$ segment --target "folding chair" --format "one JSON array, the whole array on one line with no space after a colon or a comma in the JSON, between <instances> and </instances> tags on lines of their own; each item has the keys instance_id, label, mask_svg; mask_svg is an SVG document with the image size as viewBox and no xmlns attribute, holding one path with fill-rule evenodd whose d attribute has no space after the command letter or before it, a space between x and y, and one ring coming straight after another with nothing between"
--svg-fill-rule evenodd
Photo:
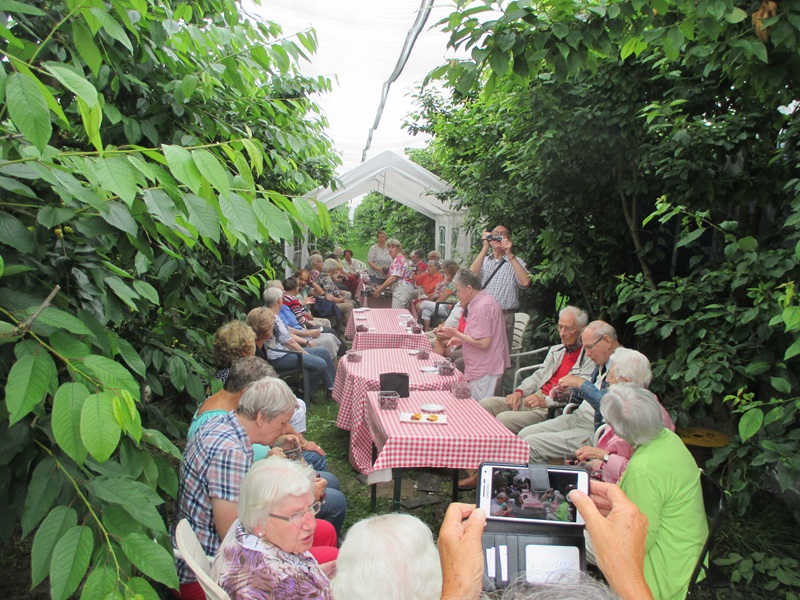
<instances>
[{"instance_id":1,"label":"folding chair","mask_svg":"<svg viewBox=\"0 0 800 600\"><path fill-rule=\"evenodd\" d=\"M194 572L208 600L230 600L229 595L210 577L211 565L197 537L187 519L181 519L176 528L176 540L180 556Z\"/></svg>"}]
</instances>

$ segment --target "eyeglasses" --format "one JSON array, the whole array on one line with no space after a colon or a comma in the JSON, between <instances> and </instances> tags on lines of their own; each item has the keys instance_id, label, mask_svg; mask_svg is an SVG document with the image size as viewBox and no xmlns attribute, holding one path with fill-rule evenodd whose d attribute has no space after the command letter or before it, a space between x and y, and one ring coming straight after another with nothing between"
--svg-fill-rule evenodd
<instances>
[{"instance_id":1,"label":"eyeglasses","mask_svg":"<svg viewBox=\"0 0 800 600\"><path fill-rule=\"evenodd\" d=\"M601 337L597 339L594 343L585 346L586 351L591 351L599 342L603 340L605 336L601 336Z\"/></svg>"},{"instance_id":2,"label":"eyeglasses","mask_svg":"<svg viewBox=\"0 0 800 600\"><path fill-rule=\"evenodd\" d=\"M315 502L305 510L299 511L287 517L285 516L269 513L269 516L282 520L294 525L300 523L305 518L306 514L310 512L315 515L321 510L321 502Z\"/></svg>"},{"instance_id":3,"label":"eyeglasses","mask_svg":"<svg viewBox=\"0 0 800 600\"><path fill-rule=\"evenodd\" d=\"M562 331L568 333L569 333L578 328L574 326L569 326L558 324L556 329L560 332Z\"/></svg>"}]
</instances>

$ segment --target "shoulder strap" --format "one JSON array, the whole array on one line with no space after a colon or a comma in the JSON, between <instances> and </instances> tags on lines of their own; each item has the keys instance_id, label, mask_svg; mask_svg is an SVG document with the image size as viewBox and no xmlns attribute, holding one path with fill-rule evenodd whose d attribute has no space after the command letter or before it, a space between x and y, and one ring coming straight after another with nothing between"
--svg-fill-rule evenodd
<instances>
[{"instance_id":1,"label":"shoulder strap","mask_svg":"<svg viewBox=\"0 0 800 600\"><path fill-rule=\"evenodd\" d=\"M482 289L485 289L489 283L503 265L508 262L505 256L503 258L485 282L482 283Z\"/></svg>"}]
</instances>

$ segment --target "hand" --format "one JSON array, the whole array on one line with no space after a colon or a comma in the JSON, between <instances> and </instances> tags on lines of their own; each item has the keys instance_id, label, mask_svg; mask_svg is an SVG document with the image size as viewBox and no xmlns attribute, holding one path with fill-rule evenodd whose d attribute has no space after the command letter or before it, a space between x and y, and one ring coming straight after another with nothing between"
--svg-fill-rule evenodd
<instances>
[{"instance_id":1,"label":"hand","mask_svg":"<svg viewBox=\"0 0 800 600\"><path fill-rule=\"evenodd\" d=\"M592 543L598 564L612 589L620 595L623 600L652 600L652 595L644 578L644 566L645 546L648 523L647 518L617 485L593 481L589 483L591 497L577 490L570 491L568 497L583 517Z\"/></svg>"},{"instance_id":2,"label":"hand","mask_svg":"<svg viewBox=\"0 0 800 600\"><path fill-rule=\"evenodd\" d=\"M518 392L514 392L506 396L507 404L512 411L517 411L520 407L522 399L522 394Z\"/></svg>"},{"instance_id":3,"label":"hand","mask_svg":"<svg viewBox=\"0 0 800 600\"><path fill-rule=\"evenodd\" d=\"M587 446L583 446L576 451L577 458L581 461L588 461L592 459L597 459L602 460L607 452L602 449L597 447Z\"/></svg>"},{"instance_id":4,"label":"hand","mask_svg":"<svg viewBox=\"0 0 800 600\"><path fill-rule=\"evenodd\" d=\"M491 235L491 231L484 231L481 235L481 237L482 241L485 246L488 246L490 242L486 238Z\"/></svg>"},{"instance_id":5,"label":"hand","mask_svg":"<svg viewBox=\"0 0 800 600\"><path fill-rule=\"evenodd\" d=\"M537 393L535 393L525 398L525 406L528 408L544 408L547 406L546 399Z\"/></svg>"},{"instance_id":6,"label":"hand","mask_svg":"<svg viewBox=\"0 0 800 600\"><path fill-rule=\"evenodd\" d=\"M457 347L462 345L463 344L463 340L455 337L451 337L447 342L448 346L453 347Z\"/></svg>"},{"instance_id":7,"label":"hand","mask_svg":"<svg viewBox=\"0 0 800 600\"><path fill-rule=\"evenodd\" d=\"M503 251L506 255L509 260L515 257L512 251L513 243L510 239L506 238L501 242L500 246Z\"/></svg>"},{"instance_id":8,"label":"hand","mask_svg":"<svg viewBox=\"0 0 800 600\"><path fill-rule=\"evenodd\" d=\"M305 451L315 452L323 456L326 455L322 448L315 442L306 440L306 444L304 448L301 448Z\"/></svg>"},{"instance_id":9,"label":"hand","mask_svg":"<svg viewBox=\"0 0 800 600\"><path fill-rule=\"evenodd\" d=\"M451 503L447 510L439 533L438 544L443 578L441 600L475 600L480 597L483 572L483 553L481 539L486 519L485 513L473 505L458 503Z\"/></svg>"},{"instance_id":10,"label":"hand","mask_svg":"<svg viewBox=\"0 0 800 600\"><path fill-rule=\"evenodd\" d=\"M585 465L591 470L592 474L602 471L602 468L605 463L600 459L593 459L586 462L585 461Z\"/></svg>"},{"instance_id":11,"label":"hand","mask_svg":"<svg viewBox=\"0 0 800 600\"><path fill-rule=\"evenodd\" d=\"M460 333L456 328L452 327L443 326L441 330L444 335L451 338L456 337L460 337Z\"/></svg>"},{"instance_id":12,"label":"hand","mask_svg":"<svg viewBox=\"0 0 800 600\"><path fill-rule=\"evenodd\" d=\"M315 501L321 501L324 496L327 485L327 481L317 476L313 485L313 493Z\"/></svg>"},{"instance_id":13,"label":"hand","mask_svg":"<svg viewBox=\"0 0 800 600\"><path fill-rule=\"evenodd\" d=\"M308 329L309 335L310 333L309 337L313 338L317 338L321 335L321 331L318 329Z\"/></svg>"},{"instance_id":14,"label":"hand","mask_svg":"<svg viewBox=\"0 0 800 600\"><path fill-rule=\"evenodd\" d=\"M568 375L561 378L558 382L560 386L565 387L576 388L580 388L582 384L588 380L572 375Z\"/></svg>"},{"instance_id":15,"label":"hand","mask_svg":"<svg viewBox=\"0 0 800 600\"><path fill-rule=\"evenodd\" d=\"M278 447L274 447L272 448L271 448L267 455L268 456L277 456L281 458L287 458L282 448Z\"/></svg>"},{"instance_id":16,"label":"hand","mask_svg":"<svg viewBox=\"0 0 800 600\"><path fill-rule=\"evenodd\" d=\"M306 344L307 347L315 347L314 343L310 341L309 340Z\"/></svg>"},{"instance_id":17,"label":"hand","mask_svg":"<svg viewBox=\"0 0 800 600\"><path fill-rule=\"evenodd\" d=\"M384 274L388 274L390 267L384 267L381 269Z\"/></svg>"},{"instance_id":18,"label":"hand","mask_svg":"<svg viewBox=\"0 0 800 600\"><path fill-rule=\"evenodd\" d=\"M305 301L306 306L307 305L310 305L315 304L316 300L316 297L312 296L308 296Z\"/></svg>"},{"instance_id":19,"label":"hand","mask_svg":"<svg viewBox=\"0 0 800 600\"><path fill-rule=\"evenodd\" d=\"M373 291L372 296L376 298L380 296L382 290L379 288L377 288Z\"/></svg>"}]
</instances>

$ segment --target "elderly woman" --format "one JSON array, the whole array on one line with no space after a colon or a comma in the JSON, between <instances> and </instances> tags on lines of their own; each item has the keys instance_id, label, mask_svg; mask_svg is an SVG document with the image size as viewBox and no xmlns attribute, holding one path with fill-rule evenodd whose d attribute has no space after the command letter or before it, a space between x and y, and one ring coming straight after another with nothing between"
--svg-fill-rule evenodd
<instances>
[{"instance_id":1,"label":"elderly woman","mask_svg":"<svg viewBox=\"0 0 800 600\"><path fill-rule=\"evenodd\" d=\"M325 573L309 551L312 547L316 525L315 515L320 511L320 503L315 500L313 490L314 472L307 466L277 457L270 457L254 464L242 480L238 505L238 515L221 545L212 567L212 576L233 600L255 599L268 600L282 600L286 598L331 599L330 583Z\"/></svg>"},{"instance_id":2,"label":"elderly woman","mask_svg":"<svg viewBox=\"0 0 800 600\"><path fill-rule=\"evenodd\" d=\"M213 376L225 383L231 366L235 360L244 356L253 356L256 350L255 337L252 329L247 323L240 321L232 321L225 324L215 331L213 342L213 362L217 370Z\"/></svg>"},{"instance_id":3,"label":"elderly woman","mask_svg":"<svg viewBox=\"0 0 800 600\"><path fill-rule=\"evenodd\" d=\"M310 273L307 269L302 269L293 274L298 280L298 290L296 296L297 300L304 306L307 312L311 317L311 323L316 326L323 327L331 327L336 318L341 318L341 312L333 319L329 319L322 316L317 309L319 298L324 300L325 292L315 281L312 281ZM328 308L334 309L333 303L328 303Z\"/></svg>"},{"instance_id":4,"label":"elderly woman","mask_svg":"<svg viewBox=\"0 0 800 600\"><path fill-rule=\"evenodd\" d=\"M437 285L444 280L444 276L440 270L440 262L437 260L431 260L427 262L427 269L416 277L416 285L422 287L425 296L430 297L434 292Z\"/></svg>"},{"instance_id":5,"label":"elderly woman","mask_svg":"<svg viewBox=\"0 0 800 600\"><path fill-rule=\"evenodd\" d=\"M378 285L382 284L386 279L390 267L393 261L393 257L391 256L387 247L387 236L385 232L379 230L377 233L377 242L369 250L367 256L367 260L369 268L368 272L371 282Z\"/></svg>"},{"instance_id":6,"label":"elderly woman","mask_svg":"<svg viewBox=\"0 0 800 600\"><path fill-rule=\"evenodd\" d=\"M310 394L314 395L322 383L330 394L335 376L335 367L329 354L325 349L308 346L306 342L297 342L279 316L280 308L283 304L283 292L275 288L268 288L265 293L265 306L251 310L247 317L247 323L256 331L256 355L266 359L278 370L288 370L296 367L299 363L298 356L286 351L290 350L303 353L303 368L309 372ZM274 314L274 335L272 325L268 312Z\"/></svg>"},{"instance_id":7,"label":"elderly woman","mask_svg":"<svg viewBox=\"0 0 800 600\"><path fill-rule=\"evenodd\" d=\"M392 288L392 308L397 309L402 309L407 308L415 293L415 286L414 277L411 267L410 261L403 256L401 243L396 239L392 239L387 242L388 249L393 261L388 272L389 277L373 291L373 297L379 297L384 290L390 287Z\"/></svg>"},{"instance_id":8,"label":"elderly woman","mask_svg":"<svg viewBox=\"0 0 800 600\"><path fill-rule=\"evenodd\" d=\"M628 497L649 519L645 552L645 578L656 600L686 597L690 578L708 534L707 524L700 482L700 472L693 458L679 437L664 426L661 405L650 391L630 383L611 385L601 402L602 413L613 430L635 450L618 485Z\"/></svg>"},{"instance_id":9,"label":"elderly woman","mask_svg":"<svg viewBox=\"0 0 800 600\"><path fill-rule=\"evenodd\" d=\"M457 262L448 260L443 262L443 277L437 284L432 293L414 307L415 311L419 313L420 319L426 331L430 328L430 322L436 308L436 303L448 303L457 301L457 291L453 282L453 278L460 268ZM445 305L440 305L438 309L438 317L447 317L452 307Z\"/></svg>"},{"instance_id":10,"label":"elderly woman","mask_svg":"<svg viewBox=\"0 0 800 600\"><path fill-rule=\"evenodd\" d=\"M353 251L349 249L346 249L341 261L344 272L355 274L361 273L367 271L368 267L363 261L353 258Z\"/></svg>"},{"instance_id":11,"label":"elderly woman","mask_svg":"<svg viewBox=\"0 0 800 600\"><path fill-rule=\"evenodd\" d=\"M336 284L333 278L338 270L338 262L334 259L326 259L322 265L322 272L317 280L320 287L324 290L326 299L336 304L337 308L341 311L344 324L348 322L349 316L354 307L353 303L347 300Z\"/></svg>"},{"instance_id":12,"label":"elderly woman","mask_svg":"<svg viewBox=\"0 0 800 600\"><path fill-rule=\"evenodd\" d=\"M431 532L425 524L416 517L403 514L386 514L362 520L350 528L340 550L337 562L337 572L332 582L333 597L337 600L439 600L442 587L442 573L438 553Z\"/></svg>"},{"instance_id":13,"label":"elderly woman","mask_svg":"<svg viewBox=\"0 0 800 600\"><path fill-rule=\"evenodd\" d=\"M287 303L287 296L283 282L275 280L269 282L268 286L284 291L283 300L279 314L282 320L289 329L291 333L298 342L306 341L310 346L324 348L334 360L337 355L343 355L346 350L336 336L317 327L308 328L300 323L295 313ZM292 286L292 290L296 295L299 285L296 279L290 278L286 280ZM304 321L308 320L303 316Z\"/></svg>"},{"instance_id":14,"label":"elderly woman","mask_svg":"<svg viewBox=\"0 0 800 600\"><path fill-rule=\"evenodd\" d=\"M466 322L464 329L445 326L442 330L443 335L450 336L449 344L451 348L460 346L463 352L464 374L471 387L472 397L477 400L496 395L496 389L506 369L510 367L509 352L502 309L494 298L481 289L481 282L477 275L466 269L461 269L454 275L454 280Z\"/></svg>"},{"instance_id":15,"label":"elderly woman","mask_svg":"<svg viewBox=\"0 0 800 600\"><path fill-rule=\"evenodd\" d=\"M576 451L577 460L587 462L594 471L600 473L603 481L615 483L621 478L633 453L631 446L623 439L615 433L613 427L607 425L596 446L583 446ZM648 357L634 350L619 346L611 356L606 380L609 384L632 383L643 388L649 388L652 374ZM659 403L664 426L672 431L675 431L674 423L664 407Z\"/></svg>"}]
</instances>

